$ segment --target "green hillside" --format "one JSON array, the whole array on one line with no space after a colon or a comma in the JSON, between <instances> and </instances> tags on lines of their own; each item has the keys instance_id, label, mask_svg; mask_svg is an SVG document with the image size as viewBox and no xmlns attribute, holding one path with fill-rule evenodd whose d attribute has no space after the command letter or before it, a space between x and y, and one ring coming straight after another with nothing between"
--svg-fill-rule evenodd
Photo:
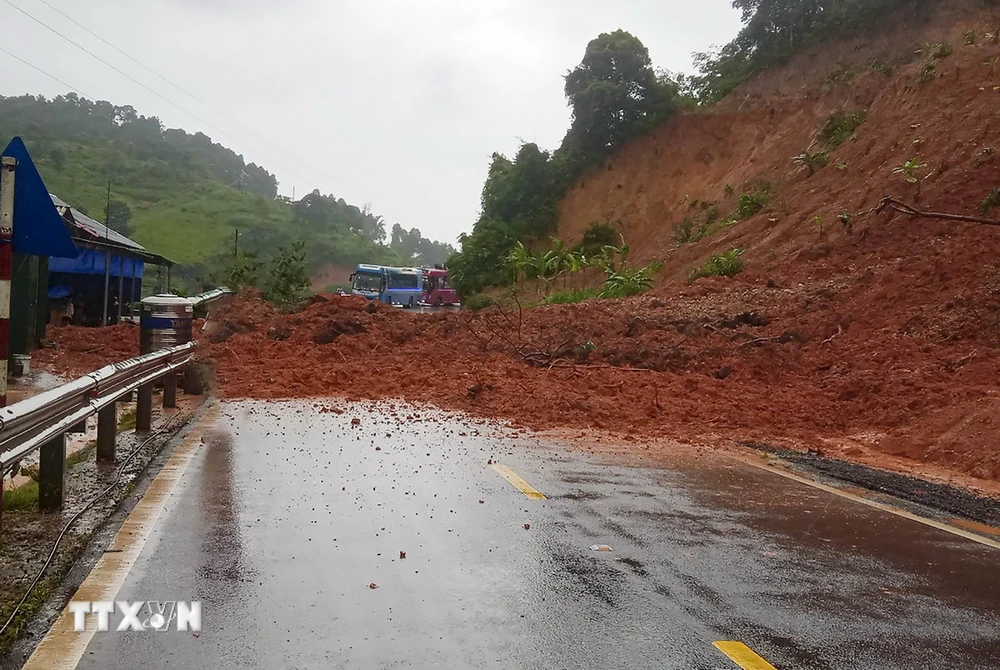
<instances>
[{"instance_id":1,"label":"green hillside","mask_svg":"<svg viewBox=\"0 0 1000 670\"><path fill-rule=\"evenodd\" d=\"M110 178L112 206L111 225L148 248L182 265L181 275L193 282L207 280L232 259L235 236L239 230L239 249L267 257L295 240L306 240L308 270L312 271L328 263L351 265L361 262L398 263L443 263L453 251L452 247L425 239L416 228L407 232L397 224L389 235L383 218L329 195L313 192L294 203L277 196L277 181L272 174L200 133L192 135L178 129L165 130L157 118L141 116L132 107L92 101L70 94L49 100L39 96L0 97L0 140L19 135L25 142L49 190L95 219L104 221Z\"/></svg>"}]
</instances>

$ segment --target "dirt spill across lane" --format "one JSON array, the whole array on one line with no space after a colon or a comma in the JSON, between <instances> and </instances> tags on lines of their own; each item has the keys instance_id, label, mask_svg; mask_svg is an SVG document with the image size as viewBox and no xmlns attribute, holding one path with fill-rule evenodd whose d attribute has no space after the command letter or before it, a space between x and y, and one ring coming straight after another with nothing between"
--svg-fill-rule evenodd
<instances>
[{"instance_id":1,"label":"dirt spill across lane","mask_svg":"<svg viewBox=\"0 0 1000 670\"><path fill-rule=\"evenodd\" d=\"M869 462L895 463L896 455L995 482L1000 476L1000 452L985 425L977 437L942 449L927 418L955 411L983 396L1000 371L996 355L979 353L975 363L946 371L949 360L960 357L952 346L907 338L876 339L862 327L843 330L831 343L825 318L809 318L809 299L797 294L720 284L679 292L674 298L650 297L510 312L416 314L351 297L318 296L301 312L283 315L253 293L240 294L215 310L207 328L199 332L201 357L214 364L221 393L226 397L267 399L339 396L354 399L404 398L487 417L503 418L532 429L566 428L611 431L633 442L656 436L691 441L764 440ZM908 436L908 450L898 448L900 436ZM923 442L917 439L923 425L930 426Z\"/></svg>"}]
</instances>

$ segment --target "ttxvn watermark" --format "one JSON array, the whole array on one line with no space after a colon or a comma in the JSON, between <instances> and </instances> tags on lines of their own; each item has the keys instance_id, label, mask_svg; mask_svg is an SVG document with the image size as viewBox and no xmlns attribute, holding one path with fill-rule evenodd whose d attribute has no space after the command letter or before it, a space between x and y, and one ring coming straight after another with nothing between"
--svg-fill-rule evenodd
<instances>
[{"instance_id":1,"label":"ttxvn watermark","mask_svg":"<svg viewBox=\"0 0 1000 670\"><path fill-rule=\"evenodd\" d=\"M104 632L111 630L112 615L117 611L120 619L114 630L119 632L128 631L148 631L165 632L172 629L182 632L200 632L202 623L201 614L201 603L197 601L186 602L180 601L71 601L68 608L74 618L74 631L85 632L88 615L97 616L97 631Z\"/></svg>"}]
</instances>

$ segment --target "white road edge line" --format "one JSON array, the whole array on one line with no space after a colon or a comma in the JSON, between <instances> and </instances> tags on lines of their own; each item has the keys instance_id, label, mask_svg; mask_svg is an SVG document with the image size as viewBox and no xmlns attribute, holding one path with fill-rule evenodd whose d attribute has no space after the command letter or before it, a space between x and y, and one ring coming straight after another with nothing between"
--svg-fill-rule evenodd
<instances>
[{"instance_id":1,"label":"white road edge line","mask_svg":"<svg viewBox=\"0 0 1000 670\"><path fill-rule=\"evenodd\" d=\"M990 539L978 534L974 533L885 504L843 491L834 487L764 464L756 463L751 460L733 456L734 459L754 467L838 496L913 521L920 523L987 546L1000 551L1000 542Z\"/></svg>"},{"instance_id":2,"label":"white road edge line","mask_svg":"<svg viewBox=\"0 0 1000 670\"><path fill-rule=\"evenodd\" d=\"M112 551L106 550L70 600L103 601L114 600L144 546L164 507L201 445L203 430L218 417L218 404L207 411L176 449L125 520L109 547ZM65 608L58 618L23 666L21 670L68 670L76 668L96 632L96 626L92 616L88 622L88 628L82 632L74 631L72 614Z\"/></svg>"}]
</instances>

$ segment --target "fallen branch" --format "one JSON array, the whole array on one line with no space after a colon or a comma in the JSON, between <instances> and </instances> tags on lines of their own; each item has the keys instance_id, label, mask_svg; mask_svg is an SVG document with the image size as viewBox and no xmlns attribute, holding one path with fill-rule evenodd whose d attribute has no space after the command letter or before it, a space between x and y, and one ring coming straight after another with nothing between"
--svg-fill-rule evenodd
<instances>
[{"instance_id":1,"label":"fallen branch","mask_svg":"<svg viewBox=\"0 0 1000 670\"><path fill-rule=\"evenodd\" d=\"M758 338L744 342L741 347L751 346L749 345L780 341L784 336L778 336L775 337Z\"/></svg>"},{"instance_id":2,"label":"fallen branch","mask_svg":"<svg viewBox=\"0 0 1000 670\"><path fill-rule=\"evenodd\" d=\"M841 325L838 325L837 329L837 333L834 334L830 337L826 339L821 342L821 346L831 343L835 338L843 334L843 329Z\"/></svg>"},{"instance_id":3,"label":"fallen branch","mask_svg":"<svg viewBox=\"0 0 1000 670\"><path fill-rule=\"evenodd\" d=\"M956 369L962 366L972 360L976 356L978 352L977 350L973 350L972 352L967 355L948 365L948 368L952 370Z\"/></svg>"},{"instance_id":4,"label":"fallen branch","mask_svg":"<svg viewBox=\"0 0 1000 670\"><path fill-rule=\"evenodd\" d=\"M550 366L550 369L568 369L572 370L587 369L600 369L605 370L609 369L630 372L637 372L658 373L654 370L645 368L621 367L610 365L596 365L562 364Z\"/></svg>"},{"instance_id":5,"label":"fallen branch","mask_svg":"<svg viewBox=\"0 0 1000 670\"><path fill-rule=\"evenodd\" d=\"M918 218L930 218L982 224L985 225L1000 226L1000 221L983 217L954 214L949 213L927 212L919 210L912 206L895 199L887 196L872 210L876 214L880 214L888 209Z\"/></svg>"}]
</instances>

